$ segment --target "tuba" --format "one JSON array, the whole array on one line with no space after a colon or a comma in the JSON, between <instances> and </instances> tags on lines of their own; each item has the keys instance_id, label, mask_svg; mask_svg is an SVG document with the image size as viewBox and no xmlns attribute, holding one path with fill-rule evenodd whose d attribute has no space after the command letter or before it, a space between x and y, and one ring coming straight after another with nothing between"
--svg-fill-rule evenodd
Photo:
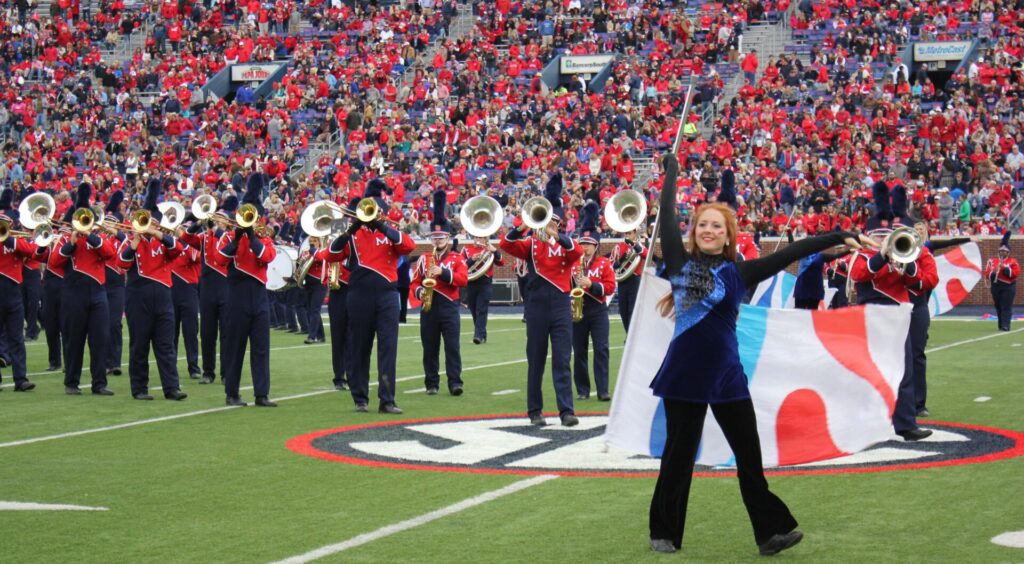
<instances>
[{"instance_id":1,"label":"tuba","mask_svg":"<svg viewBox=\"0 0 1024 564\"><path fill-rule=\"evenodd\" d=\"M647 202L640 192L633 190L624 190L612 196L606 204L604 212L605 221L612 230L621 233L631 233L643 225L647 215ZM617 281L621 282L633 276L642 258L640 254L631 248L621 259L616 261L615 276Z\"/></svg>"},{"instance_id":2,"label":"tuba","mask_svg":"<svg viewBox=\"0 0 1024 564\"><path fill-rule=\"evenodd\" d=\"M159 228L173 234L181 225L184 222L186 213L184 206L177 202L163 202L156 205L163 217L159 223Z\"/></svg>"},{"instance_id":3,"label":"tuba","mask_svg":"<svg viewBox=\"0 0 1024 564\"><path fill-rule=\"evenodd\" d=\"M56 205L54 199L48 194L40 192L36 192L24 198L19 207L19 214L21 222L26 229L33 230L45 224L51 223L56 211Z\"/></svg>"},{"instance_id":4,"label":"tuba","mask_svg":"<svg viewBox=\"0 0 1024 564\"><path fill-rule=\"evenodd\" d=\"M541 196L535 196L528 199L522 206L521 216L524 224L529 228L535 231L543 230L551 220L554 212L552 204L545 198Z\"/></svg>"},{"instance_id":5,"label":"tuba","mask_svg":"<svg viewBox=\"0 0 1024 564\"><path fill-rule=\"evenodd\" d=\"M883 242L880 251L892 264L894 269L902 275L908 265L915 262L920 255L923 242L915 229L908 227L899 227L889 234Z\"/></svg>"},{"instance_id":6,"label":"tuba","mask_svg":"<svg viewBox=\"0 0 1024 564\"><path fill-rule=\"evenodd\" d=\"M579 279L582 275L585 267L586 256L581 256L577 271L574 277L574 288L570 291L571 303L571 310L572 320L574 323L579 322L583 319L583 306L584 290L579 285Z\"/></svg>"},{"instance_id":7,"label":"tuba","mask_svg":"<svg viewBox=\"0 0 1024 564\"><path fill-rule=\"evenodd\" d=\"M191 206L191 211L198 221L206 221L211 219L218 207L218 203L215 197L209 194L203 194L194 199Z\"/></svg>"},{"instance_id":8,"label":"tuba","mask_svg":"<svg viewBox=\"0 0 1024 564\"><path fill-rule=\"evenodd\" d=\"M496 199L482 194L469 199L460 210L460 220L463 227L469 234L475 237L489 237L500 229L504 216L504 211ZM490 268L494 260L493 252L485 250L476 259L467 274L468 281L474 281L483 276Z\"/></svg>"}]
</instances>

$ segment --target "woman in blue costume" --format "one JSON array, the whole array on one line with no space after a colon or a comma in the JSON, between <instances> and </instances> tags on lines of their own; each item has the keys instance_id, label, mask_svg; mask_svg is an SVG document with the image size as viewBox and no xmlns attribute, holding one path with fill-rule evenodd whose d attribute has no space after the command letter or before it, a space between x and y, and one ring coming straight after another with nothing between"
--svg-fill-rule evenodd
<instances>
[{"instance_id":1,"label":"woman in blue costume","mask_svg":"<svg viewBox=\"0 0 1024 564\"><path fill-rule=\"evenodd\" d=\"M837 245L860 248L857 239L849 233L837 232L799 241L780 251L759 259L736 262L736 218L731 209L721 204L707 204L697 209L688 238L690 253L684 247L675 209L678 162L671 154L664 161L666 172L660 200L662 218L660 232L666 278L671 282L672 292L659 301L658 307L663 316L676 318L674 336L660 370L651 385L655 395L664 399L668 433L662 457L660 472L650 508L650 545L657 552L673 552L681 548L691 479L706 413L709 405L734 454L743 501L753 526L755 540L762 555L773 555L798 543L803 537L786 505L769 490L763 468L754 410L738 351L736 324L740 303L747 289L776 274L792 262Z\"/></svg>"}]
</instances>

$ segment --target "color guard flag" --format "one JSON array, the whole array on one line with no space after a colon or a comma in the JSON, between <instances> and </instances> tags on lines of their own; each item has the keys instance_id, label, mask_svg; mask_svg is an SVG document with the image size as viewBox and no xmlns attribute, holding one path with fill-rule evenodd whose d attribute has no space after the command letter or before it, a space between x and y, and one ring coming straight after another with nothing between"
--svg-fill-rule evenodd
<instances>
[{"instance_id":1,"label":"color guard flag","mask_svg":"<svg viewBox=\"0 0 1024 564\"><path fill-rule=\"evenodd\" d=\"M902 306L859 306L833 310L787 310L742 306L738 324L739 348L754 404L765 466L793 465L849 455L892 437L891 419L904 366L904 342L910 325L910 304ZM634 453L660 457L666 434L663 401L652 394L649 385L659 368L673 333L674 321L661 316L654 307L658 299L670 291L669 283L648 271L642 280L619 373L605 438L608 444ZM696 463L711 466L733 464L732 454L709 408Z\"/></svg>"},{"instance_id":2,"label":"color guard flag","mask_svg":"<svg viewBox=\"0 0 1024 564\"><path fill-rule=\"evenodd\" d=\"M980 250L976 243L971 242L953 248L943 254L935 256L939 281L931 296L929 303L929 311L932 317L944 314L952 309L964 300L982 278L982 263Z\"/></svg>"},{"instance_id":3,"label":"color guard flag","mask_svg":"<svg viewBox=\"0 0 1024 564\"><path fill-rule=\"evenodd\" d=\"M792 308L796 305L793 295L797 277L785 271L781 271L774 276L761 282L755 289L750 301L751 305L768 308Z\"/></svg>"}]
</instances>

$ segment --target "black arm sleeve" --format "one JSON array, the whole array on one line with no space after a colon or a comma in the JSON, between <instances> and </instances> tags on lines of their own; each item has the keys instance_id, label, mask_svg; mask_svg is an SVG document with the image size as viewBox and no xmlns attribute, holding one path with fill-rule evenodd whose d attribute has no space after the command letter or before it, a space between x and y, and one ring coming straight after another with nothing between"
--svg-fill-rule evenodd
<instances>
[{"instance_id":1,"label":"black arm sleeve","mask_svg":"<svg viewBox=\"0 0 1024 564\"><path fill-rule=\"evenodd\" d=\"M843 232L833 232L813 237L802 239L788 246L784 249L761 258L736 263L737 268L746 287L750 288L782 270L789 264L812 254L843 243L844 239L853 235Z\"/></svg>"},{"instance_id":2,"label":"black arm sleeve","mask_svg":"<svg viewBox=\"0 0 1024 564\"><path fill-rule=\"evenodd\" d=\"M841 252L833 253L822 253L821 256L824 262L830 262L839 258L841 258L851 254L851 250L848 249Z\"/></svg>"},{"instance_id":3,"label":"black arm sleeve","mask_svg":"<svg viewBox=\"0 0 1024 564\"><path fill-rule=\"evenodd\" d=\"M687 254L682 242L682 235L679 228L676 213L676 199L678 168L678 163L674 155L669 155L664 158L665 176L660 197L660 221L659 234L661 238L662 255L666 270L669 274L674 274L680 270L688 258Z\"/></svg>"},{"instance_id":4,"label":"black arm sleeve","mask_svg":"<svg viewBox=\"0 0 1024 564\"><path fill-rule=\"evenodd\" d=\"M946 248L956 246L970 242L971 238L963 237L961 238L956 238L941 240L942 241L930 240L925 243L929 250L933 252Z\"/></svg>"}]
</instances>

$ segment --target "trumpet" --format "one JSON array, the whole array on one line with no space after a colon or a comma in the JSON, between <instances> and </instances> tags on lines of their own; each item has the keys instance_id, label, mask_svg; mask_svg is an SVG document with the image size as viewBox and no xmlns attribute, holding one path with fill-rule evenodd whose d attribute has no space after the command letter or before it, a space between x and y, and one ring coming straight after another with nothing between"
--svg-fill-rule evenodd
<instances>
[{"instance_id":1,"label":"trumpet","mask_svg":"<svg viewBox=\"0 0 1024 564\"><path fill-rule=\"evenodd\" d=\"M889 234L883 242L880 251L889 261L898 273L903 274L908 265L915 262L921 253L923 242L916 230L908 227L899 227Z\"/></svg>"},{"instance_id":2,"label":"trumpet","mask_svg":"<svg viewBox=\"0 0 1024 564\"><path fill-rule=\"evenodd\" d=\"M583 302L584 292L583 288L579 285L585 268L586 258L584 254L580 259L577 272L574 277L575 287L570 291L572 320L574 323L579 322L583 319Z\"/></svg>"}]
</instances>

